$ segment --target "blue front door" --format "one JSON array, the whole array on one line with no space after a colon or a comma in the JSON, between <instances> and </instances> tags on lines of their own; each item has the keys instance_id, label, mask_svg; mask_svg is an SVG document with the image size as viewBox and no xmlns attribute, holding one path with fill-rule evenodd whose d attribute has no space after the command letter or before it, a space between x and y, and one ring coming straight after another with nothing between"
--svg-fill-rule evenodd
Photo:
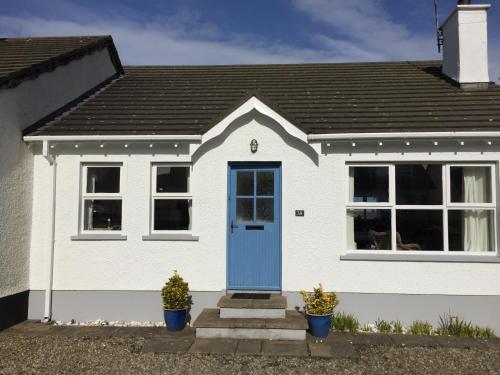
<instances>
[{"instance_id":1,"label":"blue front door","mask_svg":"<svg viewBox=\"0 0 500 375\"><path fill-rule=\"evenodd\" d=\"M230 164L229 169L228 240L228 284L226 288L236 290L281 290L281 183L280 166L276 164Z\"/></svg>"}]
</instances>

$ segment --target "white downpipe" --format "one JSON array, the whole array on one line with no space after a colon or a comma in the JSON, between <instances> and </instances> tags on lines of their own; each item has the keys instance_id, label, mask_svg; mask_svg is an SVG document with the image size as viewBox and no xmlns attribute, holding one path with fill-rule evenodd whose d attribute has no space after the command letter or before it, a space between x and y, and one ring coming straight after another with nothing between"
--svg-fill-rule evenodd
<instances>
[{"instance_id":1,"label":"white downpipe","mask_svg":"<svg viewBox=\"0 0 500 375\"><path fill-rule=\"evenodd\" d=\"M50 154L48 140L43 140L43 155L52 167L52 175L53 175L51 191L52 191L50 214L51 217L50 240L48 256L48 266L45 293L45 301L43 322L48 322L51 320L52 312L52 296L53 276L54 260L55 238L55 225L56 203L56 197L57 165L56 158Z\"/></svg>"}]
</instances>

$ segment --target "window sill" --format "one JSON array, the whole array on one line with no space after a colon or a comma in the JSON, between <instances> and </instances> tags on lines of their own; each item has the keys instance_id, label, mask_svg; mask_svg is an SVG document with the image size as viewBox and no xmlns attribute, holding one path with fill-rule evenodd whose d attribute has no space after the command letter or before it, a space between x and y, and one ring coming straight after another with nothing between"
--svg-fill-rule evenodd
<instances>
[{"instance_id":1,"label":"window sill","mask_svg":"<svg viewBox=\"0 0 500 375\"><path fill-rule=\"evenodd\" d=\"M71 236L70 239L73 241L122 241L127 240L127 236L126 235L118 234L80 234L75 236Z\"/></svg>"},{"instance_id":2,"label":"window sill","mask_svg":"<svg viewBox=\"0 0 500 375\"><path fill-rule=\"evenodd\" d=\"M200 238L189 233L163 233L161 234L152 234L143 236L142 239L144 241L198 241L199 239Z\"/></svg>"},{"instance_id":3,"label":"window sill","mask_svg":"<svg viewBox=\"0 0 500 375\"><path fill-rule=\"evenodd\" d=\"M455 255L451 254L401 254L402 253L394 254L383 254L353 253L347 253L340 256L340 260L355 261L394 261L417 262L445 262L454 263L452 262L461 263L500 263L500 257L494 253L486 255L467 255L459 254Z\"/></svg>"}]
</instances>

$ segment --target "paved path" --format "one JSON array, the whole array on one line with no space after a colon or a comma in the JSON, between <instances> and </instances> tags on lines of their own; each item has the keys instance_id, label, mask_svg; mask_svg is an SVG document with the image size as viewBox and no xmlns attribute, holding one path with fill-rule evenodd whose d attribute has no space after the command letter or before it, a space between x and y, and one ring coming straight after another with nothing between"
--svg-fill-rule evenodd
<instances>
[{"instance_id":1,"label":"paved path","mask_svg":"<svg viewBox=\"0 0 500 375\"><path fill-rule=\"evenodd\" d=\"M337 358L345 358L354 359L360 357L355 347L362 346L417 347L440 348L451 348L488 350L492 348L500 348L500 338L486 340L452 337L364 333L356 334L332 332L327 339L318 339L308 335L306 341L235 340L223 339L196 339L193 329L188 327L180 332L170 332L162 327L121 327L99 326L94 327L74 326L62 326L48 325L32 321L27 321L0 332L1 335L18 334L32 336L100 337L144 337L142 352L147 353L199 353L222 354L251 355Z\"/></svg>"}]
</instances>

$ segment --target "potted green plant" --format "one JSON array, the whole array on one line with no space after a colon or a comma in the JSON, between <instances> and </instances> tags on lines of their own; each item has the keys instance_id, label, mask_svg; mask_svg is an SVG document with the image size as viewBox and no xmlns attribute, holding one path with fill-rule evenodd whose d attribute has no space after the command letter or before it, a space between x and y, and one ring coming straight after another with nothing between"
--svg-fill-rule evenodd
<instances>
[{"instance_id":1,"label":"potted green plant","mask_svg":"<svg viewBox=\"0 0 500 375\"><path fill-rule=\"evenodd\" d=\"M313 289L313 293L308 293L304 290L301 291L305 306L306 318L308 322L310 331L313 336L322 337L328 336L332 321L333 310L338 305L339 301L335 293L333 292L325 292L321 283L320 282L319 287Z\"/></svg>"},{"instance_id":2,"label":"potted green plant","mask_svg":"<svg viewBox=\"0 0 500 375\"><path fill-rule=\"evenodd\" d=\"M183 279L175 269L174 274L171 276L162 289L162 295L164 310L164 317L167 328L170 331L178 331L183 329L187 320L187 315L190 299L188 283L183 280Z\"/></svg>"}]
</instances>

